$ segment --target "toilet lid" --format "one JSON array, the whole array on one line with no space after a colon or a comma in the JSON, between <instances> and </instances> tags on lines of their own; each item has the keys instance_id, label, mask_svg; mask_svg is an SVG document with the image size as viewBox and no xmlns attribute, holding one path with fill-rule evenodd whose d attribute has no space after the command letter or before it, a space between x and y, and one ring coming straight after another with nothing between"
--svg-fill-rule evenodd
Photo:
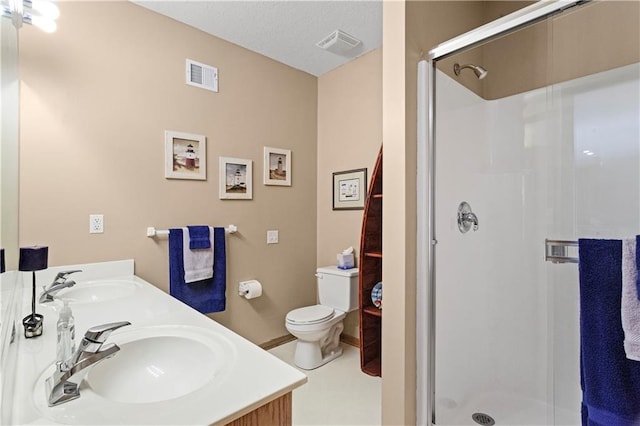
<instances>
[{"instance_id":1,"label":"toilet lid","mask_svg":"<svg viewBox=\"0 0 640 426\"><path fill-rule=\"evenodd\" d=\"M321 305L310 306L296 309L288 313L286 317L287 322L298 324L313 324L325 321L334 315L334 310L333 308Z\"/></svg>"}]
</instances>

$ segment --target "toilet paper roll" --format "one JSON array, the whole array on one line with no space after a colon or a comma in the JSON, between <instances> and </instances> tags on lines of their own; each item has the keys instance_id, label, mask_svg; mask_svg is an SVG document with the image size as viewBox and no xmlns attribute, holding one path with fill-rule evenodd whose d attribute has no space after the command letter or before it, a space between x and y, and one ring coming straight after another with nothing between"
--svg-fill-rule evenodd
<instances>
[{"instance_id":1,"label":"toilet paper roll","mask_svg":"<svg viewBox=\"0 0 640 426\"><path fill-rule=\"evenodd\" d=\"M251 299L259 297L262 295L262 286L260 282L256 280L252 280L248 281L240 282L240 288L243 293L246 299Z\"/></svg>"}]
</instances>

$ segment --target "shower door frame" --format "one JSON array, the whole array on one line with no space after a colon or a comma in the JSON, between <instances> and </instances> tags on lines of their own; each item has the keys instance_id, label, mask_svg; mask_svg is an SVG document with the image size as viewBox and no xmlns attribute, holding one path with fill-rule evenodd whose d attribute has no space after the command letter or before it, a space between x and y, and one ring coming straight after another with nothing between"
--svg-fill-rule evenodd
<instances>
[{"instance_id":1,"label":"shower door frame","mask_svg":"<svg viewBox=\"0 0 640 426\"><path fill-rule=\"evenodd\" d=\"M505 16L440 44L429 51L426 59L420 60L418 64L417 123L417 155L418 159L417 182L417 242L416 253L417 257L416 330L417 387L416 392L416 421L418 425L436 426L435 409L435 390L436 314L435 297L436 291L435 262L437 239L435 232L435 133L436 67L438 61L462 51L526 27L578 5L586 3L591 0L541 0L536 3Z\"/></svg>"}]
</instances>

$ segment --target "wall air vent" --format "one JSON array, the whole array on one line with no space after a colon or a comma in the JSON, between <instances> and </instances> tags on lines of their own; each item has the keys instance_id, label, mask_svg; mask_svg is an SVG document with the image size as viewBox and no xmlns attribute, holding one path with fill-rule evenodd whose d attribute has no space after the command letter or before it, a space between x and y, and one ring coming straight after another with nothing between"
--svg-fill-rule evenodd
<instances>
[{"instance_id":1,"label":"wall air vent","mask_svg":"<svg viewBox=\"0 0 640 426\"><path fill-rule=\"evenodd\" d=\"M218 92L218 69L214 67L207 65L188 59L186 61L186 84L210 90L214 92Z\"/></svg>"},{"instance_id":2,"label":"wall air vent","mask_svg":"<svg viewBox=\"0 0 640 426\"><path fill-rule=\"evenodd\" d=\"M340 30L336 30L315 45L330 52L338 54L344 54L359 45L361 41L350 35Z\"/></svg>"}]
</instances>

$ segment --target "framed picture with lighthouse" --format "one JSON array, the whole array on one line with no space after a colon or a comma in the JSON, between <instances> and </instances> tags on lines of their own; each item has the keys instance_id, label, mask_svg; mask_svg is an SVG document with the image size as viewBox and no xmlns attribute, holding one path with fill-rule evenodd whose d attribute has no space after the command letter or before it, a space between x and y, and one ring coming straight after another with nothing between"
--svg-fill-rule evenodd
<instances>
[{"instance_id":1,"label":"framed picture with lighthouse","mask_svg":"<svg viewBox=\"0 0 640 426\"><path fill-rule=\"evenodd\" d=\"M165 178L172 179L206 180L206 136L173 131L165 131Z\"/></svg>"},{"instance_id":2,"label":"framed picture with lighthouse","mask_svg":"<svg viewBox=\"0 0 640 426\"><path fill-rule=\"evenodd\" d=\"M243 159L227 157L220 157L220 171L219 194L219 199L252 199L252 161L247 159Z\"/></svg>"},{"instance_id":3,"label":"framed picture with lighthouse","mask_svg":"<svg viewBox=\"0 0 640 426\"><path fill-rule=\"evenodd\" d=\"M264 185L291 186L291 150L268 147L264 147L264 177L263 181Z\"/></svg>"}]
</instances>

